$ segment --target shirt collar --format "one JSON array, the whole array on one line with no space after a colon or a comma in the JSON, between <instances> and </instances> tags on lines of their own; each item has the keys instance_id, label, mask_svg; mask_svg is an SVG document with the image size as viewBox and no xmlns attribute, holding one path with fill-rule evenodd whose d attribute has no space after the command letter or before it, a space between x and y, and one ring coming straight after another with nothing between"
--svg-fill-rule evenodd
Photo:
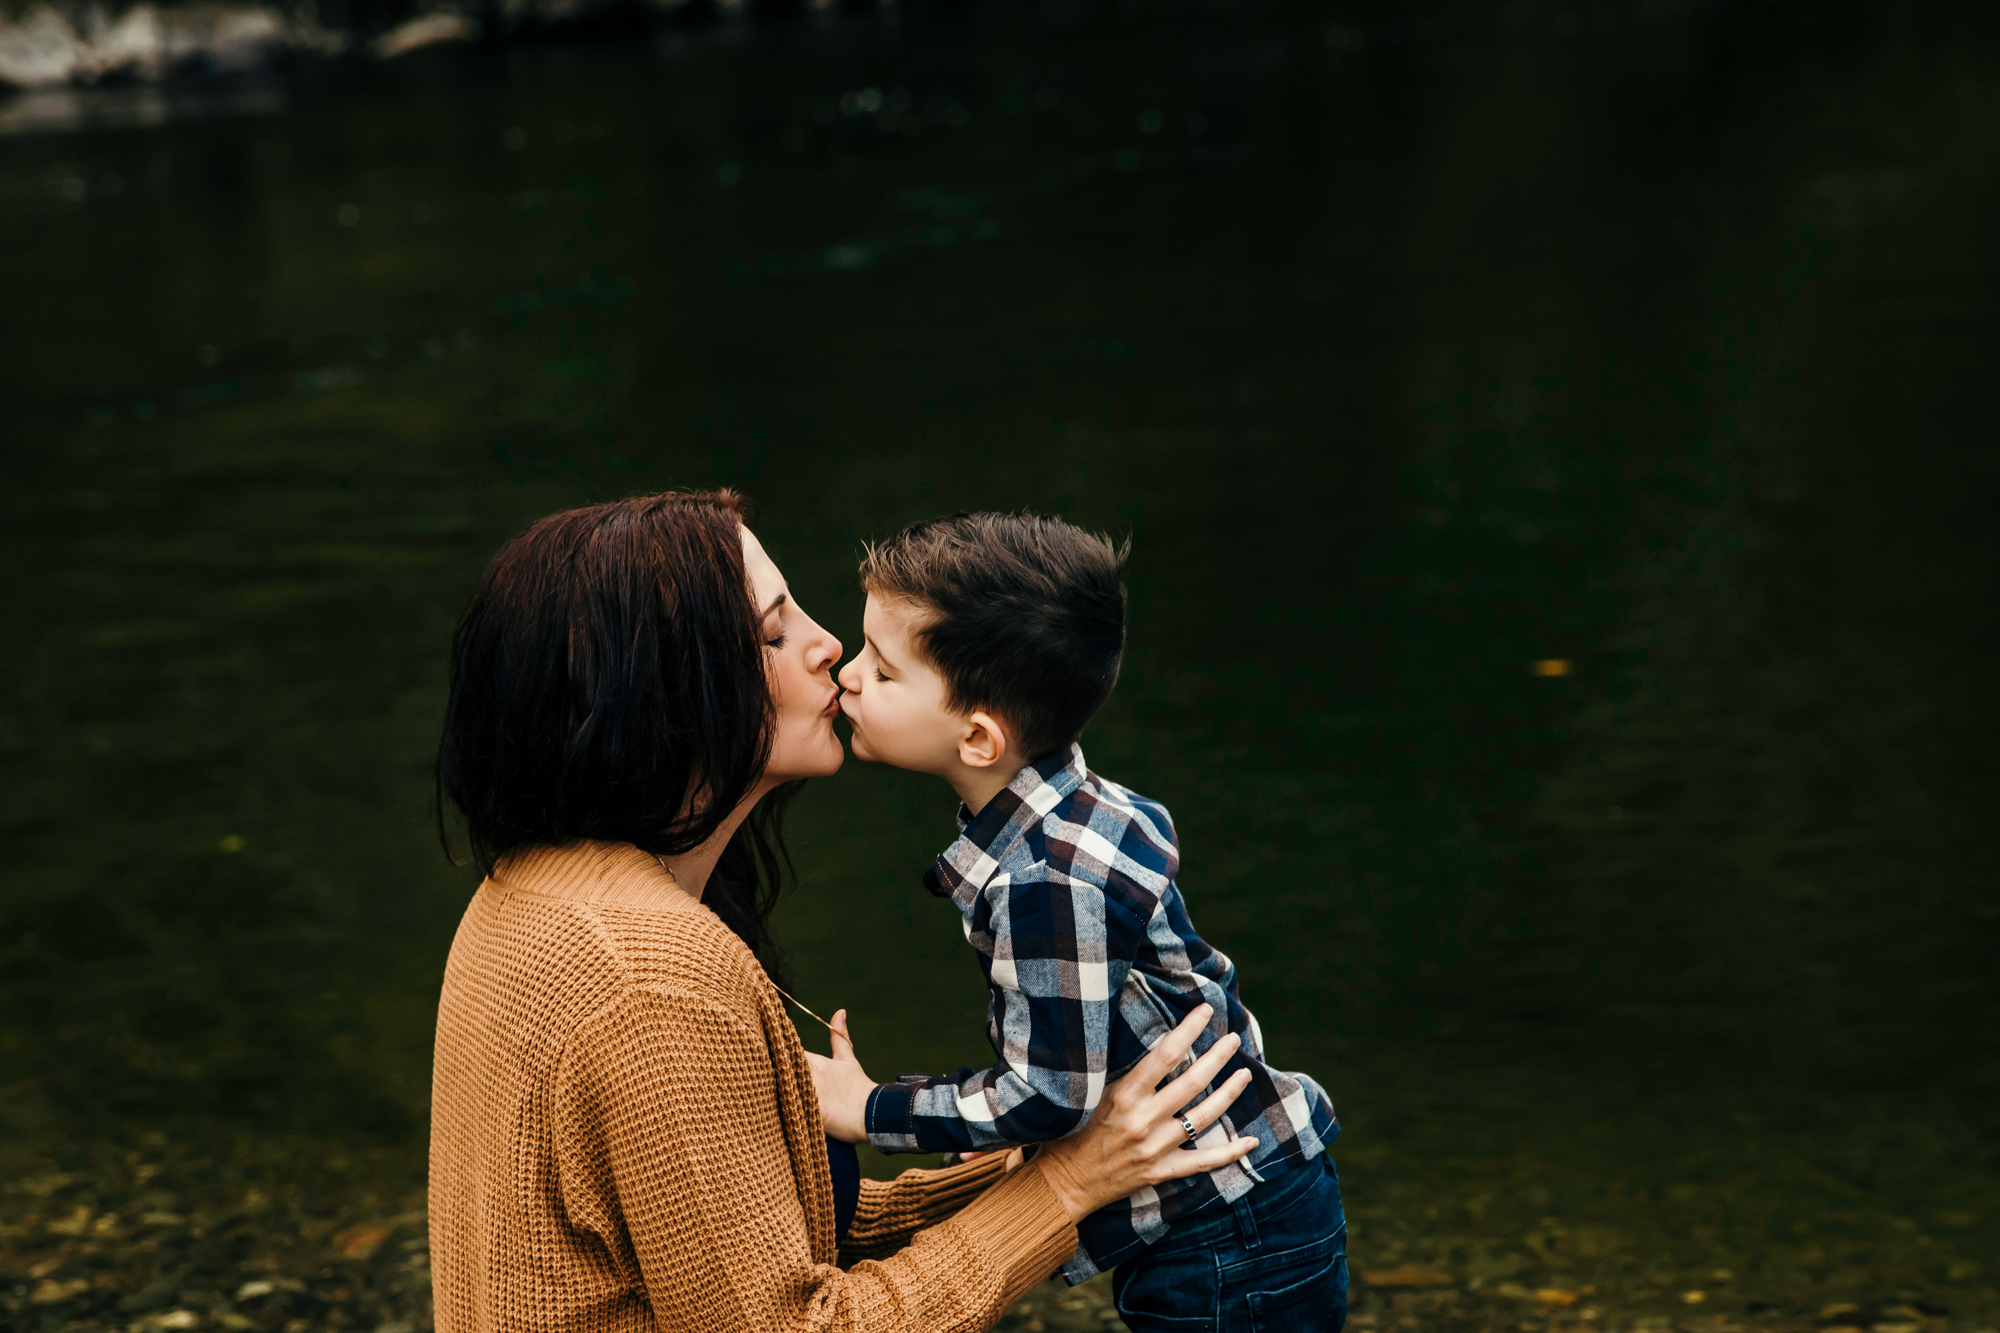
<instances>
[{"instance_id":1,"label":"shirt collar","mask_svg":"<svg viewBox=\"0 0 2000 1333\"><path fill-rule=\"evenodd\" d=\"M1008 853L1046 814L1080 786L1088 774L1081 746L1073 742L1067 749L1051 753L1023 767L1006 788L989 800L976 817L962 803L957 814L961 836L938 858L923 880L933 895L959 898L962 891L973 895L981 891Z\"/></svg>"}]
</instances>

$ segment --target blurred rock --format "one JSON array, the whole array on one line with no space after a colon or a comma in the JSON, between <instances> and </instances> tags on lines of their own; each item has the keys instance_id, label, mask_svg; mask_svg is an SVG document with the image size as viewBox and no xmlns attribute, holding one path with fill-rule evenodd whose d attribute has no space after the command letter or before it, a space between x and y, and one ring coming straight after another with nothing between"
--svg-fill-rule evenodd
<instances>
[{"instance_id":1,"label":"blurred rock","mask_svg":"<svg viewBox=\"0 0 2000 1333\"><path fill-rule=\"evenodd\" d=\"M60 1281L50 1279L41 1281L33 1290L28 1299L35 1304L50 1304L64 1302L88 1290L89 1282L83 1279Z\"/></svg>"},{"instance_id":2,"label":"blurred rock","mask_svg":"<svg viewBox=\"0 0 2000 1333\"><path fill-rule=\"evenodd\" d=\"M165 29L156 7L150 4L142 4L129 11L108 28L94 46L100 72L128 70L146 77L158 77L166 68L168 47Z\"/></svg>"},{"instance_id":3,"label":"blurred rock","mask_svg":"<svg viewBox=\"0 0 2000 1333\"><path fill-rule=\"evenodd\" d=\"M192 9L168 11L173 19L161 25L167 44L168 64L202 60L221 70L254 68L289 46L287 23L275 12L265 8L238 9Z\"/></svg>"},{"instance_id":4,"label":"blurred rock","mask_svg":"<svg viewBox=\"0 0 2000 1333\"><path fill-rule=\"evenodd\" d=\"M154 81L174 72L237 73L259 68L290 52L336 55L347 47L347 38L304 18L289 19L270 7L209 5L159 6L146 2L115 16L93 7L79 25L50 5L38 5L13 22L0 20L0 84L27 89L91 83L116 75Z\"/></svg>"},{"instance_id":5,"label":"blurred rock","mask_svg":"<svg viewBox=\"0 0 2000 1333\"><path fill-rule=\"evenodd\" d=\"M478 40L482 26L475 20L463 14L439 12L420 16L403 23L377 38L371 45L371 50L379 59L391 59L425 48L446 43Z\"/></svg>"},{"instance_id":6,"label":"blurred rock","mask_svg":"<svg viewBox=\"0 0 2000 1333\"><path fill-rule=\"evenodd\" d=\"M349 1259L365 1259L371 1256L390 1235L391 1228L385 1225L370 1223L359 1223L344 1229L332 1238L332 1246L342 1256Z\"/></svg>"},{"instance_id":7,"label":"blurred rock","mask_svg":"<svg viewBox=\"0 0 2000 1333\"><path fill-rule=\"evenodd\" d=\"M89 49L64 17L48 6L38 6L15 23L0 23L0 83L21 87L38 87L67 83L89 66Z\"/></svg>"},{"instance_id":8,"label":"blurred rock","mask_svg":"<svg viewBox=\"0 0 2000 1333\"><path fill-rule=\"evenodd\" d=\"M260 4L142 3L121 11L50 2L12 11L0 0L0 89L43 89L91 85L109 77L153 82L178 73L239 73L263 67L286 55L336 56L354 47L357 35L321 26L314 3L300 3L290 15ZM463 0L457 8L443 7L415 16L367 40L367 50L379 59L392 59L436 45L479 40L488 30L481 16L489 17L498 36L554 28L641 28L656 19L683 18L698 0L482 0L478 6ZM369 22L357 19L364 40Z\"/></svg>"}]
</instances>

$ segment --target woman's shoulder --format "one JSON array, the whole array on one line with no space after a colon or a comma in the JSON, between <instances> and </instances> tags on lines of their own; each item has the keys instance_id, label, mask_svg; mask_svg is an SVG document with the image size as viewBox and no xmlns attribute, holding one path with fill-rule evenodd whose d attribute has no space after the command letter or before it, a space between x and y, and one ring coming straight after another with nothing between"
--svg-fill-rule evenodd
<instances>
[{"instance_id":1,"label":"woman's shoulder","mask_svg":"<svg viewBox=\"0 0 2000 1333\"><path fill-rule=\"evenodd\" d=\"M700 902L681 889L650 855L624 844L579 843L560 848L538 849L503 860L480 888L480 900L493 917L512 919L507 933L535 943L543 967L556 972L577 972L616 992L665 990L754 1012L758 963L746 945Z\"/></svg>"}]
</instances>

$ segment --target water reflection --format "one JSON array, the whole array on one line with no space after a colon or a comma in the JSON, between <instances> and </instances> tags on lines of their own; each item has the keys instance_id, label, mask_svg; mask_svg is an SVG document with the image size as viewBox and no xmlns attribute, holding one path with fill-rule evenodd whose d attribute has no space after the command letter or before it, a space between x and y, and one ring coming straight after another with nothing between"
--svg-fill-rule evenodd
<instances>
[{"instance_id":1,"label":"water reflection","mask_svg":"<svg viewBox=\"0 0 2000 1333\"><path fill-rule=\"evenodd\" d=\"M116 87L56 87L31 89L0 101L0 136L155 127L178 121L231 117L275 115L285 109L283 87L275 82L221 87L165 88L155 85ZM88 191L81 178L67 178L63 185L65 197L80 203Z\"/></svg>"},{"instance_id":2,"label":"water reflection","mask_svg":"<svg viewBox=\"0 0 2000 1333\"><path fill-rule=\"evenodd\" d=\"M1340 1100L1365 1321L1575 1328L1964 1326L1992 1320L1995 913L1980 872L1991 775L1991 409L1994 47L1936 10L1937 35L1775 6L1738 13L1516 5L1329 26L1272 9L1032 21L1013 11L686 36L643 48L557 45L349 72L272 115L12 140L0 167L8 554L16 625L0 739L13 859L0 895L7 1149L40 1226L209 1210L216 1235L263 1236L302 1290L230 1295L263 1272L212 1278L216 1309L276 1327L334 1308L330 1263L378 1323L408 1318L406 1191L420 1168L431 997L464 887L428 844L426 772L444 634L480 563L507 531L547 509L647 485L735 483L762 501L764 535L809 605L852 623L857 542L942 509L1033 504L1135 535L1132 660L1091 756L1176 809L1201 928L1234 956L1279 1058L1318 1073ZM851 1007L874 1068L925 1068L977 1058L981 993L955 930L914 882L950 822L923 784L857 766L800 806L801 887L782 917L807 1002ZM188 1307L165 1259L145 1308L58 1285L35 1318L148 1319Z\"/></svg>"}]
</instances>

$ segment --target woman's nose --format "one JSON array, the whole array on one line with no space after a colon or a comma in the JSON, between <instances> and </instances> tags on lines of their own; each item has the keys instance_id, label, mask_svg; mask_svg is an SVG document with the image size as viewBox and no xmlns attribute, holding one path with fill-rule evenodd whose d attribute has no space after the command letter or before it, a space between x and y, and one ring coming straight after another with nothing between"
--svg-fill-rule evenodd
<instances>
[{"instance_id":1,"label":"woman's nose","mask_svg":"<svg viewBox=\"0 0 2000 1333\"><path fill-rule=\"evenodd\" d=\"M809 667L815 673L822 670L830 670L834 663L838 662L844 652L839 640L829 633L822 631L819 640L815 643L812 656L809 660Z\"/></svg>"}]
</instances>

